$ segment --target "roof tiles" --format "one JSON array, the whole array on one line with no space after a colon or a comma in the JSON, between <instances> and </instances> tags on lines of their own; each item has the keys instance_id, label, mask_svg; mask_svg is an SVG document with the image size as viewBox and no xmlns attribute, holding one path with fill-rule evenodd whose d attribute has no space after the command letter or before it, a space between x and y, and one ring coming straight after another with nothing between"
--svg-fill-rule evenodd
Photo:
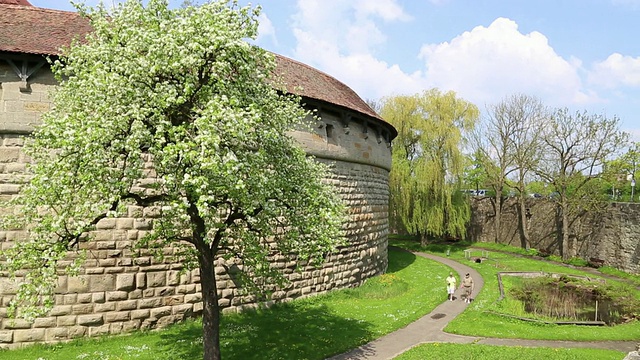
<instances>
[{"instance_id":1,"label":"roof tiles","mask_svg":"<svg viewBox=\"0 0 640 360\"><path fill-rule=\"evenodd\" d=\"M5 52L47 55L57 55L63 47L69 46L73 39L81 38L92 30L88 20L73 12L46 9L31 6L27 0L0 0L0 52ZM287 86L287 90L301 96L326 102L344 107L384 122L352 89L336 79L311 67L280 55L276 54L277 64L277 71L282 77Z\"/></svg>"}]
</instances>

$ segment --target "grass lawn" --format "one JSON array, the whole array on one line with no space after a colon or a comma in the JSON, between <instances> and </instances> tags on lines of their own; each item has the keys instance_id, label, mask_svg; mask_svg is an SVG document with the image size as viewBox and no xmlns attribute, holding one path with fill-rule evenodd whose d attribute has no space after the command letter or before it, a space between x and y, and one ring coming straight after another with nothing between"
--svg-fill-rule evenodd
<instances>
[{"instance_id":1,"label":"grass lawn","mask_svg":"<svg viewBox=\"0 0 640 360\"><path fill-rule=\"evenodd\" d=\"M538 348L495 346L478 344L466 344L431 343L418 346L395 358L395 360L426 360L431 359L438 360L442 359L451 360L498 359L503 360L538 359L568 360L606 360L604 359L618 360L622 359L626 354L618 351L594 349L572 349Z\"/></svg>"},{"instance_id":2,"label":"grass lawn","mask_svg":"<svg viewBox=\"0 0 640 360\"><path fill-rule=\"evenodd\" d=\"M449 271L448 267L408 253L390 249L388 274L368 280L361 288L347 289L275 306L269 309L223 316L221 327L221 347L224 359L324 359L329 356L349 350L404 326L429 312L446 298L442 285ZM197 359L202 357L201 322L196 320L175 325L163 331L138 332L130 335L104 337L99 339L84 339L65 344L49 346L36 346L14 351L0 351L0 359L6 360L57 359L63 360L80 359L102 360L141 359L155 360L166 359Z\"/></svg>"},{"instance_id":3,"label":"grass lawn","mask_svg":"<svg viewBox=\"0 0 640 360\"><path fill-rule=\"evenodd\" d=\"M323 359L356 347L404 326L424 315L447 298L442 283L450 270L446 266L405 252L389 249L389 273L369 280L361 288L343 290L241 314L224 315L221 326L221 346L224 359ZM438 245L424 249L437 255L444 255L449 248L451 257L477 269L485 278L485 286L475 302L445 329L452 333L492 337L570 340L640 340L640 322L603 328L531 324L488 313L499 310L496 272L507 270L536 270L581 274L579 270L539 261L492 252L491 257L497 260L499 268L491 261L477 264L464 259L463 246L454 247ZM81 340L49 346L36 346L14 351L0 351L0 360L70 360L74 359L129 360L198 359L202 357L201 321L191 320L160 331L137 332L133 334ZM426 344L413 349L397 359L512 359L535 358L564 359L619 359L626 355L619 352L588 349L557 349L448 344Z\"/></svg>"},{"instance_id":4,"label":"grass lawn","mask_svg":"<svg viewBox=\"0 0 640 360\"><path fill-rule=\"evenodd\" d=\"M448 246L440 244L434 244L421 249L436 255L445 256L447 249L450 249L450 257L477 270L483 277L485 284L481 292L471 305L445 328L446 332L463 335L504 338L589 341L623 340L636 341L640 338L640 320L620 325L599 327L571 325L557 325L534 323L510 318L494 313L505 313L501 303L496 300L500 297L497 278L497 271L538 271L589 276L593 277L591 273L586 273L578 268L567 267L556 263L536 260L529 257L523 257L497 252L490 252L490 260L477 263L464 258L464 250L468 245L458 245ZM630 294L640 299L640 292L631 285L623 283L618 283ZM415 243L402 245L416 247ZM509 247L502 246L501 251ZM613 280L606 281L617 283Z\"/></svg>"}]
</instances>

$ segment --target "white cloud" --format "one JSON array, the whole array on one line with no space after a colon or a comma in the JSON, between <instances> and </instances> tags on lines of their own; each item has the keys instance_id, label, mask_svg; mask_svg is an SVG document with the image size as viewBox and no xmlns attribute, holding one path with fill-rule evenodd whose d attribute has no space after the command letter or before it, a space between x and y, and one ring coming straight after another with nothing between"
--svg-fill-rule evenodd
<instances>
[{"instance_id":1,"label":"white cloud","mask_svg":"<svg viewBox=\"0 0 640 360\"><path fill-rule=\"evenodd\" d=\"M330 0L298 0L298 11L293 17L293 33L297 41L293 56L298 60L318 68L335 77L351 87L364 98L377 98L394 93L410 93L420 91L421 87L420 73L410 74L405 73L396 65L390 65L374 56L375 48L388 40L377 25L375 21L406 21L410 18L395 0L360 0L356 1Z\"/></svg>"},{"instance_id":2,"label":"white cloud","mask_svg":"<svg viewBox=\"0 0 640 360\"><path fill-rule=\"evenodd\" d=\"M568 61L559 56L549 44L545 35L535 31L528 34L521 34L515 21L504 18L498 18L488 27L479 26L454 38L450 42L424 45L420 52L420 56L425 62L427 79L429 83L444 90L454 90L463 97L480 105L484 103L492 102L506 95L514 93L525 93L537 96L548 101L549 105L564 105L585 103L595 101L597 97L584 91L578 73L580 62L576 59Z\"/></svg>"},{"instance_id":3,"label":"white cloud","mask_svg":"<svg viewBox=\"0 0 640 360\"><path fill-rule=\"evenodd\" d=\"M594 64L592 71L588 78L591 83L609 88L614 88L620 86L640 86L640 57L624 56L618 53L614 53L604 61Z\"/></svg>"},{"instance_id":4,"label":"white cloud","mask_svg":"<svg viewBox=\"0 0 640 360\"><path fill-rule=\"evenodd\" d=\"M358 0L354 2L354 6L356 13L360 16L368 17L370 15L374 15L379 17L385 21L409 21L411 18L395 0Z\"/></svg>"},{"instance_id":5,"label":"white cloud","mask_svg":"<svg viewBox=\"0 0 640 360\"><path fill-rule=\"evenodd\" d=\"M266 37L270 37L276 47L278 44L275 32L275 29L271 21L265 13L261 13L258 18L259 25L258 26L258 35L255 41L260 41Z\"/></svg>"}]
</instances>

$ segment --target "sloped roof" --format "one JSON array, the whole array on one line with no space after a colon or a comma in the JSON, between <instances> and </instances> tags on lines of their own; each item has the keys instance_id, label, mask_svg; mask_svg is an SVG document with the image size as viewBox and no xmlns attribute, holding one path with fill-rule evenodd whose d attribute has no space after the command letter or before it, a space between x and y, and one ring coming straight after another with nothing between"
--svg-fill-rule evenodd
<instances>
[{"instance_id":1,"label":"sloped roof","mask_svg":"<svg viewBox=\"0 0 640 360\"><path fill-rule=\"evenodd\" d=\"M73 39L82 37L91 30L88 20L73 12L45 9L32 6L25 0L0 0L0 51L44 55L54 55L59 53L59 49L69 45ZM10 5L14 2L29 4L26 6Z\"/></svg>"},{"instance_id":2,"label":"sloped roof","mask_svg":"<svg viewBox=\"0 0 640 360\"><path fill-rule=\"evenodd\" d=\"M33 6L26 0L0 0L0 4L16 5L29 6Z\"/></svg>"},{"instance_id":3,"label":"sloped roof","mask_svg":"<svg viewBox=\"0 0 640 360\"><path fill-rule=\"evenodd\" d=\"M4 52L43 55L56 55L60 53L60 48L70 45L73 39L79 39L92 30L89 21L74 12L62 11L34 7L25 0L0 0L0 52ZM287 90L301 96L334 104L357 112L385 123L355 92L343 83L332 77L309 66L283 56L276 54L277 62L277 71L282 77L287 86ZM391 130L395 135L395 130L387 124Z\"/></svg>"}]
</instances>

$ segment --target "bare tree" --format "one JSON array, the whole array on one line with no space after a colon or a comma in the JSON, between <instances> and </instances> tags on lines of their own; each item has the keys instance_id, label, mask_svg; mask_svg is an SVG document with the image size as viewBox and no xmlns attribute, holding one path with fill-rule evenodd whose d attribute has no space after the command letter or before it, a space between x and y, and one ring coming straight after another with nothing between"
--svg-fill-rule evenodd
<instances>
[{"instance_id":1,"label":"bare tree","mask_svg":"<svg viewBox=\"0 0 640 360\"><path fill-rule=\"evenodd\" d=\"M587 184L601 176L601 171L606 160L627 144L628 134L619 130L619 121L618 117L608 118L603 115L594 115L583 112L570 113L567 108L555 110L544 128L540 129L544 148L543 156L536 167L535 173L549 183L557 195L556 201L557 207L557 236L558 248L562 257L568 259L576 255L577 247L575 236L570 236L569 227L570 213L579 210L594 199L590 198L580 201L580 191L589 188Z\"/></svg>"},{"instance_id":2,"label":"bare tree","mask_svg":"<svg viewBox=\"0 0 640 360\"><path fill-rule=\"evenodd\" d=\"M507 185L508 176L516 170L513 155L514 151L512 139L518 130L518 124L510 116L510 103L508 98L497 104L488 106L487 113L482 122L471 136L471 145L481 166L485 173L487 183L495 193L492 203L494 210L495 243L499 243L502 226L502 219L503 191Z\"/></svg>"},{"instance_id":3,"label":"bare tree","mask_svg":"<svg viewBox=\"0 0 640 360\"><path fill-rule=\"evenodd\" d=\"M526 204L527 195L525 185L532 172L539 162L541 157L543 145L540 129L546 128L548 117L548 110L539 99L528 95L518 94L505 98L500 109L505 112L505 117L509 118L515 125L515 130L510 138L513 164L515 168L515 181L512 186L518 193L518 226L522 248L529 249L530 245L529 230L528 226L531 215Z\"/></svg>"}]
</instances>

